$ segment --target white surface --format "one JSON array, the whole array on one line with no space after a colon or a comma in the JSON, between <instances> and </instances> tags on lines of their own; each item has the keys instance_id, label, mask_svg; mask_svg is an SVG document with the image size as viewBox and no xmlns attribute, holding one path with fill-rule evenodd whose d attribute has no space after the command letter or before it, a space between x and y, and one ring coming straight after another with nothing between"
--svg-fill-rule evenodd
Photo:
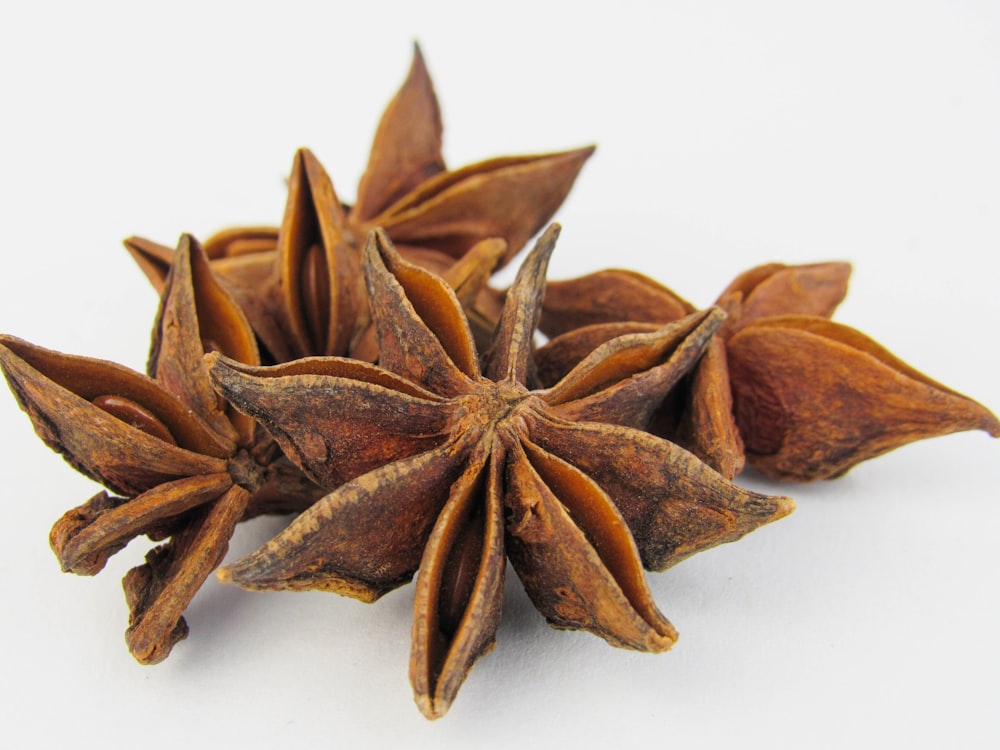
<instances>
[{"instance_id":1,"label":"white surface","mask_svg":"<svg viewBox=\"0 0 1000 750\"><path fill-rule=\"evenodd\" d=\"M856 266L851 292L836 319L860 328L926 373L998 410L998 247L1000 232L1000 5L969 1L629 3L596 6L506 2L475 10L472 4L252 4L6 4L0 14L0 201L3 223L0 329L49 347L143 366L156 298L119 243L132 232L170 243L184 230L202 236L235 224L278 222L293 150L308 144L324 162L343 198L352 199L377 119L407 70L413 38L421 41L444 110L446 156L453 167L491 156L599 144L559 218L565 226L551 274L562 278L609 265L640 269L697 302L708 303L736 272L760 262L848 259ZM591 636L549 630L510 575L498 647L476 666L448 717L428 724L413 706L406 675L412 586L369 606L325 594L253 595L209 581L187 612L192 634L162 666L134 664L121 639L127 613L118 580L147 548L137 540L93 580L61 574L45 542L52 521L96 490L38 442L11 398L0 392L0 444L6 490L0 536L0 585L3 595L0 722L18 748L103 743L108 747L291 747L529 747L648 742L665 747L996 747L1000 668L997 534L1000 443L976 432L902 448L833 482L780 488L746 476L745 483L791 494L800 504L792 517L649 578L656 600L682 634L673 652L653 657L613 649ZM248 552L278 525L269 520L240 528L232 553Z\"/></svg>"}]
</instances>

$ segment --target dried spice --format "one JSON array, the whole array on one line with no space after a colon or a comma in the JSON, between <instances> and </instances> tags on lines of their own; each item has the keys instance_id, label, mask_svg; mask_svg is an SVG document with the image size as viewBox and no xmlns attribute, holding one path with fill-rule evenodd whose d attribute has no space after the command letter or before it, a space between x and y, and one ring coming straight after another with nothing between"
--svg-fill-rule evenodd
<instances>
[{"instance_id":1,"label":"dried spice","mask_svg":"<svg viewBox=\"0 0 1000 750\"><path fill-rule=\"evenodd\" d=\"M226 230L205 243L213 268L237 299L274 363L312 355L348 355L373 361L377 354L367 331L369 320L360 269L361 246L372 227L382 227L407 259L447 276L461 273L452 267L485 239L503 239L507 245L501 252L480 251L487 275L507 262L545 225L565 198L594 147L541 155L494 158L455 170L446 169L441 150L442 125L437 98L418 46L407 79L387 107L378 127L354 206L341 203L325 170L309 150L299 150L293 164L284 219L280 228L256 227ZM141 238L130 238L125 245L159 290L172 253L169 248ZM481 339L492 331L499 304L494 293L484 288L466 303Z\"/></svg>"},{"instance_id":2,"label":"dried spice","mask_svg":"<svg viewBox=\"0 0 1000 750\"><path fill-rule=\"evenodd\" d=\"M717 310L695 313L650 333L616 338L596 350L549 390L530 390L533 344L547 265L559 228L551 227L525 261L505 301L495 339L482 364L461 306L447 285L435 275L403 260L383 232L373 232L363 262L379 342L380 367L342 358L318 358L260 369L210 354L213 378L224 397L266 426L290 458L319 484L340 487L299 516L285 531L255 553L219 571L220 578L250 589L324 589L370 601L409 580L417 570L410 677L419 707L431 719L445 714L474 661L492 647L499 620L506 558L510 559L535 606L555 627L587 630L618 646L657 652L671 647L677 634L652 601L641 567L660 570L700 550L735 539L793 509L790 499L757 494L735 487L683 449L642 431L655 403L690 369L724 316Z\"/></svg>"},{"instance_id":3,"label":"dried spice","mask_svg":"<svg viewBox=\"0 0 1000 750\"><path fill-rule=\"evenodd\" d=\"M220 351L249 364L259 362L254 336L236 304L213 278L207 260L194 241L185 236L177 249L155 329L148 377L112 363L53 352L9 336L0 336L0 365L22 409L27 412L39 436L74 467L118 495L101 492L63 516L53 527L50 540L64 570L86 575L99 573L109 557L142 533L167 542L149 551L145 564L130 571L123 580L130 613L126 642L137 661L159 663L188 632L182 613L207 576L222 561L236 522L264 512L292 512L308 506L322 492L283 457L272 439L249 418L233 410L217 396L208 380L203 359L205 351Z\"/></svg>"},{"instance_id":4,"label":"dried spice","mask_svg":"<svg viewBox=\"0 0 1000 750\"><path fill-rule=\"evenodd\" d=\"M612 270L545 287L545 273L559 227L546 230L505 296L487 283L545 224L566 196L593 149L487 160L453 171L444 166L440 110L422 55L417 47L408 77L382 116L354 205L342 203L318 158L304 148L294 156L282 226L230 228L207 240L204 249L186 235L176 249L134 236L125 245L162 296L146 376L105 361L61 354L0 334L0 367L40 437L77 469L108 488L57 521L49 538L64 570L90 575L139 534L160 542L125 578L129 649L143 664L161 661L187 632L183 610L225 553L237 522L262 513L301 513L286 530L252 554L219 571L219 578L249 589L327 590L371 602L416 575L410 677L418 705L429 719L445 714L475 661L495 644L508 558L539 612L555 627L588 631L617 646L658 653L671 647L678 634L653 601L643 570L661 570L701 550L736 539L792 511L792 500L750 492L728 482L748 461L773 477L806 480L837 476L857 463L915 439L969 428L1000 435L998 420L980 405L924 377L859 332L828 320L846 293L850 267L843 263L759 266L742 274L704 311L639 273ZM551 341L537 353L532 340L540 320Z\"/></svg>"},{"instance_id":5,"label":"dried spice","mask_svg":"<svg viewBox=\"0 0 1000 750\"><path fill-rule=\"evenodd\" d=\"M795 266L768 263L741 274L720 296L717 304L727 311L728 319L691 376L665 402L652 429L689 448L729 478L741 471L745 459L767 475L781 479L808 481L839 476L860 462L919 439L976 428L1000 437L1000 421L984 407L919 373L860 332L828 320L845 295L851 267L843 262ZM538 354L542 382L554 382L601 342L627 332L647 330L689 314L696 308L673 292L638 273L610 270L564 282L549 282L540 328L556 338Z\"/></svg>"}]
</instances>

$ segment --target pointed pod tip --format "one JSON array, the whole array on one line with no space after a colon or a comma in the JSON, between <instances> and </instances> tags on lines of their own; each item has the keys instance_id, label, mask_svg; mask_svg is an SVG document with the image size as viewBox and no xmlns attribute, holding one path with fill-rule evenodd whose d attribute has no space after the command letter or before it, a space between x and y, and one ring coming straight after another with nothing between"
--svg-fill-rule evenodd
<instances>
[{"instance_id":1,"label":"pointed pod tip","mask_svg":"<svg viewBox=\"0 0 1000 750\"><path fill-rule=\"evenodd\" d=\"M124 247L133 258L159 294L163 295L165 284L165 279L174 254L174 249L137 235L132 235L123 240Z\"/></svg>"},{"instance_id":2,"label":"pointed pod tip","mask_svg":"<svg viewBox=\"0 0 1000 750\"><path fill-rule=\"evenodd\" d=\"M521 273L529 275L537 275L544 276L551 256L561 232L562 227L558 222L552 222L540 235L533 248L522 264Z\"/></svg>"},{"instance_id":3,"label":"pointed pod tip","mask_svg":"<svg viewBox=\"0 0 1000 750\"><path fill-rule=\"evenodd\" d=\"M247 567L244 563L244 559L234 561L233 564L217 568L215 572L216 579L222 584L231 585L247 590L260 590L261 586L255 585L252 576L248 575Z\"/></svg>"},{"instance_id":4,"label":"pointed pod tip","mask_svg":"<svg viewBox=\"0 0 1000 750\"><path fill-rule=\"evenodd\" d=\"M224 355L216 351L204 354L204 362L213 381L219 386L229 376L255 376L260 371L269 369L242 362Z\"/></svg>"},{"instance_id":5,"label":"pointed pod tip","mask_svg":"<svg viewBox=\"0 0 1000 750\"><path fill-rule=\"evenodd\" d=\"M797 505L795 501L791 497L783 496L773 496L773 500L775 507L775 511L771 517L771 521L778 520L791 514L796 509Z\"/></svg>"},{"instance_id":6,"label":"pointed pod tip","mask_svg":"<svg viewBox=\"0 0 1000 750\"><path fill-rule=\"evenodd\" d=\"M495 266L507 252L508 244L506 238L500 237L488 237L475 244L466 255L480 255L487 260L488 265Z\"/></svg>"},{"instance_id":7,"label":"pointed pod tip","mask_svg":"<svg viewBox=\"0 0 1000 750\"><path fill-rule=\"evenodd\" d=\"M436 104L433 94L433 85L422 50L417 39L414 39L411 63L405 79L396 97L408 90L423 90L429 93L435 108Z\"/></svg>"},{"instance_id":8,"label":"pointed pod tip","mask_svg":"<svg viewBox=\"0 0 1000 750\"><path fill-rule=\"evenodd\" d=\"M364 266L376 268L383 267L401 260L387 232L382 227L375 227L369 233L364 246L363 259Z\"/></svg>"},{"instance_id":9,"label":"pointed pod tip","mask_svg":"<svg viewBox=\"0 0 1000 750\"><path fill-rule=\"evenodd\" d=\"M597 149L597 144L590 144L585 146L548 154L547 158L562 164L564 167L568 166L572 173L572 177L570 177L570 186L574 181L586 163L593 155Z\"/></svg>"},{"instance_id":10,"label":"pointed pod tip","mask_svg":"<svg viewBox=\"0 0 1000 750\"><path fill-rule=\"evenodd\" d=\"M193 233L185 232L180 235L178 242L178 248L182 245L186 246L191 252L199 253L203 252L202 244L195 236Z\"/></svg>"},{"instance_id":11,"label":"pointed pod tip","mask_svg":"<svg viewBox=\"0 0 1000 750\"><path fill-rule=\"evenodd\" d=\"M293 187L297 188L303 180L307 180L310 172L314 172L319 164L319 161L309 148L304 146L296 149L293 158L291 173L288 179L289 193L293 192Z\"/></svg>"},{"instance_id":12,"label":"pointed pod tip","mask_svg":"<svg viewBox=\"0 0 1000 750\"><path fill-rule=\"evenodd\" d=\"M205 364L211 369L215 369L217 365L225 365L224 359L226 360L225 356L216 351L205 353L204 358Z\"/></svg>"},{"instance_id":13,"label":"pointed pod tip","mask_svg":"<svg viewBox=\"0 0 1000 750\"><path fill-rule=\"evenodd\" d=\"M232 376L244 374L242 363L227 357L218 352L211 352L204 355L204 362L210 378L217 390L226 390Z\"/></svg>"},{"instance_id":14,"label":"pointed pod tip","mask_svg":"<svg viewBox=\"0 0 1000 750\"><path fill-rule=\"evenodd\" d=\"M394 249L392 242L387 233L382 227L376 225L369 233L367 240L368 244L373 245L377 248L384 248L389 247Z\"/></svg>"},{"instance_id":15,"label":"pointed pod tip","mask_svg":"<svg viewBox=\"0 0 1000 750\"><path fill-rule=\"evenodd\" d=\"M713 305L705 310L704 312L706 319L718 317L720 319L724 319L727 315L725 309L719 306L715 306Z\"/></svg>"},{"instance_id":16,"label":"pointed pod tip","mask_svg":"<svg viewBox=\"0 0 1000 750\"><path fill-rule=\"evenodd\" d=\"M985 432L994 438L1000 438L1000 420L991 410L981 403L963 396L970 407L972 414L972 426L965 429L979 429ZM0 341L2 341L3 336L0 336Z\"/></svg>"},{"instance_id":17,"label":"pointed pod tip","mask_svg":"<svg viewBox=\"0 0 1000 750\"><path fill-rule=\"evenodd\" d=\"M984 420L983 428L988 434L994 438L1000 438L1000 421L994 414L987 412L987 416Z\"/></svg>"},{"instance_id":18,"label":"pointed pod tip","mask_svg":"<svg viewBox=\"0 0 1000 750\"><path fill-rule=\"evenodd\" d=\"M728 317L726 310L718 306L713 306L704 311L704 316L701 325L710 327L713 331L718 329Z\"/></svg>"},{"instance_id":19,"label":"pointed pod tip","mask_svg":"<svg viewBox=\"0 0 1000 750\"><path fill-rule=\"evenodd\" d=\"M442 699L436 699L430 696L418 694L414 696L415 702L422 715L427 719L433 721L441 718L449 711L452 702Z\"/></svg>"},{"instance_id":20,"label":"pointed pod tip","mask_svg":"<svg viewBox=\"0 0 1000 750\"><path fill-rule=\"evenodd\" d=\"M160 260L165 260L165 256L169 257L173 253L173 248L161 244L142 236L136 235L131 235L122 240L123 246L131 253L146 256L152 256Z\"/></svg>"},{"instance_id":21,"label":"pointed pod tip","mask_svg":"<svg viewBox=\"0 0 1000 750\"><path fill-rule=\"evenodd\" d=\"M158 648L156 643L151 645L135 643L128 639L127 640L130 652L138 663L145 666L152 666L162 662L170 652L164 653L163 649Z\"/></svg>"},{"instance_id":22,"label":"pointed pod tip","mask_svg":"<svg viewBox=\"0 0 1000 750\"><path fill-rule=\"evenodd\" d=\"M191 234L187 233L183 233L179 236L174 258L174 265L187 262L187 258L192 252L196 252L199 247L197 242Z\"/></svg>"},{"instance_id":23,"label":"pointed pod tip","mask_svg":"<svg viewBox=\"0 0 1000 750\"><path fill-rule=\"evenodd\" d=\"M158 631L154 625L147 625L145 619L140 619L138 623L127 630L125 636L128 649L137 662L145 666L159 664L167 658L176 644L188 636L188 627L183 616L169 632Z\"/></svg>"},{"instance_id":24,"label":"pointed pod tip","mask_svg":"<svg viewBox=\"0 0 1000 750\"><path fill-rule=\"evenodd\" d=\"M206 365L210 370L226 371L234 371L242 374L253 375L257 370L266 369L249 363L242 362L217 351L213 351L204 354L204 361Z\"/></svg>"},{"instance_id":25,"label":"pointed pod tip","mask_svg":"<svg viewBox=\"0 0 1000 750\"><path fill-rule=\"evenodd\" d=\"M546 153L544 158L578 162L580 168L597 150L597 144L587 144L589 145L557 152Z\"/></svg>"},{"instance_id":26,"label":"pointed pod tip","mask_svg":"<svg viewBox=\"0 0 1000 750\"><path fill-rule=\"evenodd\" d=\"M664 620L661 624L662 630L651 631L645 642L646 651L650 653L662 653L671 649L677 642L679 635L672 625L668 622Z\"/></svg>"},{"instance_id":27,"label":"pointed pod tip","mask_svg":"<svg viewBox=\"0 0 1000 750\"><path fill-rule=\"evenodd\" d=\"M486 356L491 363L487 369L492 379L520 378L526 371L515 375L515 371L526 367L526 360L529 356L531 337L538 323L549 261L562 227L553 221L542 233L520 267L513 283L507 292L496 333L492 350ZM512 342L520 342L515 352Z\"/></svg>"},{"instance_id":28,"label":"pointed pod tip","mask_svg":"<svg viewBox=\"0 0 1000 750\"><path fill-rule=\"evenodd\" d=\"M834 260L815 264L811 264L813 268L819 268L825 270L831 276L837 278L844 283L848 281L853 271L853 267L851 262L842 260Z\"/></svg>"},{"instance_id":29,"label":"pointed pod tip","mask_svg":"<svg viewBox=\"0 0 1000 750\"><path fill-rule=\"evenodd\" d=\"M31 351L44 351L39 347L29 342L14 336L0 333L0 365L6 373L19 362L23 362L26 355L30 357Z\"/></svg>"},{"instance_id":30,"label":"pointed pod tip","mask_svg":"<svg viewBox=\"0 0 1000 750\"><path fill-rule=\"evenodd\" d=\"M218 568L215 572L215 576L220 583L231 585L235 585L235 583L232 572L228 566Z\"/></svg>"}]
</instances>

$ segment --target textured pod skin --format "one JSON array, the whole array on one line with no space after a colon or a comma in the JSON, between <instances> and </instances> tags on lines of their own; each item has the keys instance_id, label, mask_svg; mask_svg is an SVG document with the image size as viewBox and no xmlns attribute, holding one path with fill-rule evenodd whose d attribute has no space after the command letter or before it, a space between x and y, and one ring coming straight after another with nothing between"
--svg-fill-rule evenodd
<instances>
[{"instance_id":1,"label":"textured pod skin","mask_svg":"<svg viewBox=\"0 0 1000 750\"><path fill-rule=\"evenodd\" d=\"M470 325L454 292L441 278L404 260L381 230L369 236L364 266L380 352L379 367L332 357L266 368L248 367L213 354L208 357L215 386L238 408L262 421L303 472L334 487L337 477L348 478L258 551L218 571L220 579L251 589L324 589L370 601L417 574L410 673L417 705L429 719L445 714L476 659L492 647L500 618L505 560L509 558L536 607L555 627L587 630L618 646L653 652L669 649L677 633L655 606L645 581L643 566L659 569L697 551L736 538L793 510L790 499L757 494L735 487L687 451L643 431L653 407L694 365L725 317L719 310L694 313L674 323L607 341L547 390L528 387L535 380L532 338L541 308L546 267L559 230L555 225L544 233L505 298L493 343L480 362ZM368 424L368 447L347 448L362 423Z\"/></svg>"},{"instance_id":2,"label":"textured pod skin","mask_svg":"<svg viewBox=\"0 0 1000 750\"><path fill-rule=\"evenodd\" d=\"M288 184L288 197L281 226L226 229L205 242L213 269L241 307L264 346L266 362L278 363L308 356L348 356L375 362L377 355L360 265L364 242L372 228L382 228L407 260L440 274L458 290L479 343L489 342L499 313L499 294L485 285L491 273L508 263L546 224L565 199L595 147L550 153L494 158L449 171L442 158L442 115L420 47L416 47L408 76L381 116L354 206L342 204L324 167L307 148L295 154ZM159 291L164 290L173 250L149 240L133 236L125 241L126 248ZM470 272L468 258L479 268Z\"/></svg>"},{"instance_id":3,"label":"textured pod skin","mask_svg":"<svg viewBox=\"0 0 1000 750\"><path fill-rule=\"evenodd\" d=\"M741 330L729 342L736 417L742 433L747 436L746 452L751 463L769 476L798 481L837 477L863 461L915 440L978 428L1000 438L1000 421L979 404L927 378L857 331L823 319L790 316L764 319ZM807 391L798 387L804 380L810 384Z\"/></svg>"},{"instance_id":4,"label":"textured pod skin","mask_svg":"<svg viewBox=\"0 0 1000 750\"><path fill-rule=\"evenodd\" d=\"M846 294L850 265L835 262L795 266L774 263L756 267L737 276L716 302L729 316L690 376L660 404L649 429L689 449L727 477L736 476L747 462L774 479L809 481L837 477L861 462L916 440L975 428L1000 436L997 418L981 405L920 374L860 332L828 321ZM658 283L633 272L611 270L564 282L551 282L547 287L541 329L556 337L538 352L538 369L543 383L553 383L596 346L612 337L667 322L692 309L690 304Z\"/></svg>"},{"instance_id":5,"label":"textured pod skin","mask_svg":"<svg viewBox=\"0 0 1000 750\"><path fill-rule=\"evenodd\" d=\"M241 311L212 273L208 259L191 237L183 237L175 253L154 329L148 377L112 363L50 351L9 336L0 336L0 364L19 402L43 440L73 466L120 496L102 492L62 516L53 527L49 541L64 571L85 575L97 574L111 556L140 534L165 543L148 553L145 564L129 572L123 583L130 612L126 639L133 656L142 663L159 663L188 631L182 615L188 603L225 554L236 522L259 513L301 510L322 493L279 454L271 439L251 419L222 402L208 381L204 351L217 350L254 365L259 361L254 336Z\"/></svg>"}]
</instances>

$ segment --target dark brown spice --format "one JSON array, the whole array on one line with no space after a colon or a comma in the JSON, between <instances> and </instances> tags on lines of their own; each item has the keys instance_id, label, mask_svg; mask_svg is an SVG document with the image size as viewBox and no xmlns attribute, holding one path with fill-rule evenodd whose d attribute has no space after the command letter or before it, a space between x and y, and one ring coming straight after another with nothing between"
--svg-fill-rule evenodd
<instances>
[{"instance_id":1,"label":"dark brown spice","mask_svg":"<svg viewBox=\"0 0 1000 750\"><path fill-rule=\"evenodd\" d=\"M403 260L382 231L369 236L364 267L379 344L380 367L340 358L322 358L258 369L212 354L212 378L226 399L267 426L291 459L320 484L339 487L302 514L285 531L255 553L219 571L221 579L252 589L324 589L370 601L409 580L418 567L410 674L418 706L431 719L445 714L474 661L492 647L499 619L506 556L510 559L536 607L556 627L588 630L619 646L654 652L670 648L677 634L652 601L641 567L660 570L706 548L732 540L791 511L791 499L757 494L735 487L683 449L642 431L655 403L691 368L724 316L717 310L695 313L653 332L613 339L595 351L549 390L528 390L533 344L546 268L559 229L551 227L525 261L505 301L495 339L481 366L466 317L450 288L435 275Z\"/></svg>"},{"instance_id":2,"label":"dark brown spice","mask_svg":"<svg viewBox=\"0 0 1000 750\"><path fill-rule=\"evenodd\" d=\"M775 478L804 481L840 476L858 463L915 440L976 428L1000 437L1000 422L985 407L920 374L859 331L827 320L845 296L851 267L844 262L794 266L767 264L740 274L716 302L729 316L689 379L668 397L656 417L652 429L690 449L729 478L741 471L745 457L752 466ZM541 328L555 338L538 355L542 382L554 382L599 343L627 332L649 330L689 314L696 308L673 292L638 273L610 270L568 281L548 283Z\"/></svg>"},{"instance_id":3,"label":"dark brown spice","mask_svg":"<svg viewBox=\"0 0 1000 750\"><path fill-rule=\"evenodd\" d=\"M150 378L113 363L49 351L10 336L0 336L0 365L22 409L27 412L39 436L78 470L123 497L100 492L83 505L66 513L53 527L50 540L64 570L90 576L102 570L108 558L139 534L169 540L147 554L146 563L125 575L124 586L130 612L127 640L130 651L142 663L157 663L166 657L175 643L188 634L182 613L206 577L222 561L236 522L264 512L292 512L306 507L322 492L284 458L269 435L218 397L208 380L203 359L206 351L219 351L250 364L259 362L253 334L236 304L213 277L207 260L192 238L183 237L175 255L155 329L149 365Z\"/></svg>"},{"instance_id":4,"label":"dark brown spice","mask_svg":"<svg viewBox=\"0 0 1000 750\"><path fill-rule=\"evenodd\" d=\"M372 361L376 358L360 267L361 247L370 229L381 226L408 260L448 277L463 273L453 267L476 248L486 276L507 263L547 222L562 203L594 147L547 154L496 158L448 171L441 152L442 126L437 99L419 48L415 47L409 76L383 113L353 207L342 204L325 169L311 152L302 148L294 158L284 219L280 228L257 227L228 229L205 242L216 273L238 301L273 363L314 355L346 355ZM172 250L152 241L133 236L125 245L156 287L161 290ZM500 306L495 292L486 288L485 277L465 299L478 339L490 336ZM505 242L483 250L482 241Z\"/></svg>"}]
</instances>

